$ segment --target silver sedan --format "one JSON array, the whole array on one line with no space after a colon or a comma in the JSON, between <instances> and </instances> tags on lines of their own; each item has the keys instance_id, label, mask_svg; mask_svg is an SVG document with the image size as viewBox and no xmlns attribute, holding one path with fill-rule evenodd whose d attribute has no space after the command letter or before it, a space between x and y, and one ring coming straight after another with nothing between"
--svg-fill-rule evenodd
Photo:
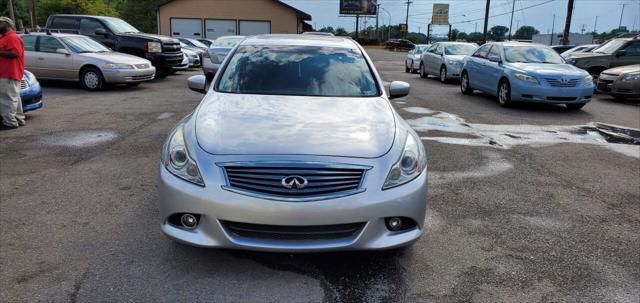
<instances>
[{"instance_id":1,"label":"silver sedan","mask_svg":"<svg viewBox=\"0 0 640 303\"><path fill-rule=\"evenodd\" d=\"M409 94L409 84L402 82L391 82L386 92L380 77L362 47L351 39L308 35L267 35L251 37L240 43L224 62L208 91L205 76L192 76L187 83L191 89L206 94L201 103L171 131L162 149L158 187L161 230L172 239L195 246L270 251L313 251L390 249L411 244L423 234L427 201L427 165L425 151L420 138L394 110L389 100Z\"/></svg>"},{"instance_id":2,"label":"silver sedan","mask_svg":"<svg viewBox=\"0 0 640 303\"><path fill-rule=\"evenodd\" d=\"M424 53L420 62L420 75L422 78L426 78L430 75L437 75L442 83L443 83L452 78L459 78L461 74L463 63L463 59L467 56L473 54L478 47L478 45L474 43L454 42L438 42L430 46Z\"/></svg>"},{"instance_id":3,"label":"silver sedan","mask_svg":"<svg viewBox=\"0 0 640 303\"><path fill-rule=\"evenodd\" d=\"M419 66L422 56L426 50L430 47L430 44L417 44L414 49L408 52L404 62L405 66L405 72L414 73L418 71Z\"/></svg>"},{"instance_id":4,"label":"silver sedan","mask_svg":"<svg viewBox=\"0 0 640 303\"><path fill-rule=\"evenodd\" d=\"M69 81L79 81L82 86L89 90L101 90L108 84L125 84L129 86L136 86L142 82L153 80L156 71L149 60L126 54L112 51L102 44L86 36L67 34L55 34L34 33L21 35L25 46L25 67L40 79L62 80Z\"/></svg>"}]
</instances>

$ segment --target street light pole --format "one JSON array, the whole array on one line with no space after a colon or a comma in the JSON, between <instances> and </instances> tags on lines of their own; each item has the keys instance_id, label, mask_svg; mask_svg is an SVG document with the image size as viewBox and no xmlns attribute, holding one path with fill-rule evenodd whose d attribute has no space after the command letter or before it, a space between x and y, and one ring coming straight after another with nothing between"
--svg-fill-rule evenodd
<instances>
[{"instance_id":1,"label":"street light pole","mask_svg":"<svg viewBox=\"0 0 640 303\"><path fill-rule=\"evenodd\" d=\"M486 42L487 40L488 22L490 6L490 0L486 0L486 5L484 23L483 42Z\"/></svg>"},{"instance_id":2,"label":"street light pole","mask_svg":"<svg viewBox=\"0 0 640 303\"><path fill-rule=\"evenodd\" d=\"M512 30L513 20L515 5L515 0L513 0L512 5L511 19L509 29L509 33L508 40L511 40L512 36Z\"/></svg>"}]
</instances>

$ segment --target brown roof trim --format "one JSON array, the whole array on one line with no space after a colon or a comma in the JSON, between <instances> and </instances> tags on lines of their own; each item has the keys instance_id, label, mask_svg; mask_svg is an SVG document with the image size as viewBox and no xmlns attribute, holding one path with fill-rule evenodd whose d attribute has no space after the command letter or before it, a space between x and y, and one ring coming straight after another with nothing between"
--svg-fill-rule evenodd
<instances>
[{"instance_id":1,"label":"brown roof trim","mask_svg":"<svg viewBox=\"0 0 640 303\"><path fill-rule=\"evenodd\" d=\"M297 16L302 19L308 21L312 20L312 17L308 14L289 5L279 0L272 0L279 4L283 6L296 12ZM158 9L162 6L163 6L171 2L175 1L177 0L166 0L158 4Z\"/></svg>"}]
</instances>

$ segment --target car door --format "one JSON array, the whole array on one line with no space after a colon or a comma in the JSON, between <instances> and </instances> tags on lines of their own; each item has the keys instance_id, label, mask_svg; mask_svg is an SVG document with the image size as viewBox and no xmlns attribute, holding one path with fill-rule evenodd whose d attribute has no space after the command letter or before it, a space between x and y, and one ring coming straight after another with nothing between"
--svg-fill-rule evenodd
<instances>
[{"instance_id":1,"label":"car door","mask_svg":"<svg viewBox=\"0 0 640 303\"><path fill-rule=\"evenodd\" d=\"M58 38L53 36L40 36L39 39L35 59L38 72L37 77L49 79L69 80L73 80L77 79L77 74L74 70L73 65L73 59L70 50L68 50ZM67 50L68 54L59 53L58 50Z\"/></svg>"},{"instance_id":2,"label":"car door","mask_svg":"<svg viewBox=\"0 0 640 303\"><path fill-rule=\"evenodd\" d=\"M442 63L443 56L444 52L444 45L439 43L435 51L433 58L434 59L430 61L429 71L431 71L428 73L435 75L439 75L440 71L439 70Z\"/></svg>"},{"instance_id":3,"label":"car door","mask_svg":"<svg viewBox=\"0 0 640 303\"><path fill-rule=\"evenodd\" d=\"M430 72L429 71L428 67L430 61L433 60L434 53L437 46L438 45L434 44L425 51L422 57L422 63L426 73Z\"/></svg>"},{"instance_id":4,"label":"car door","mask_svg":"<svg viewBox=\"0 0 640 303\"><path fill-rule=\"evenodd\" d=\"M36 66L37 60L36 44L37 40L37 36L33 35L22 35L21 37L23 41L25 54L24 55L25 69L30 71L36 75L36 78L38 75L38 67Z\"/></svg>"},{"instance_id":5,"label":"car door","mask_svg":"<svg viewBox=\"0 0 640 303\"><path fill-rule=\"evenodd\" d=\"M490 50L485 61L484 67L481 74L482 76L481 80L486 84L483 85L490 93L492 88L497 92L498 82L502 74L503 70L501 50L501 46L495 43L490 49ZM493 56L496 56L500 58L500 62L494 62L489 59Z\"/></svg>"},{"instance_id":6,"label":"car door","mask_svg":"<svg viewBox=\"0 0 640 303\"><path fill-rule=\"evenodd\" d=\"M115 36L100 20L91 18L82 18L80 21L80 34L90 37L100 42L113 50L117 50L116 45L117 41ZM105 34L96 34L97 31L100 31Z\"/></svg>"},{"instance_id":7,"label":"car door","mask_svg":"<svg viewBox=\"0 0 640 303\"><path fill-rule=\"evenodd\" d=\"M427 54L425 54L425 59L426 57L425 64L425 71L429 74L434 74L433 70L433 66L435 65L437 60L439 60L438 49L440 43L435 43L429 50Z\"/></svg>"},{"instance_id":8,"label":"car door","mask_svg":"<svg viewBox=\"0 0 640 303\"><path fill-rule=\"evenodd\" d=\"M636 64L640 64L640 41L633 40L622 48L625 52L623 56L615 55L611 63L611 67L618 66L623 66Z\"/></svg>"},{"instance_id":9,"label":"car door","mask_svg":"<svg viewBox=\"0 0 640 303\"><path fill-rule=\"evenodd\" d=\"M476 89L483 89L482 76L484 65L486 63L488 54L492 45L486 44L476 50L473 55L469 57L467 62L466 69L469 79L469 85Z\"/></svg>"}]
</instances>

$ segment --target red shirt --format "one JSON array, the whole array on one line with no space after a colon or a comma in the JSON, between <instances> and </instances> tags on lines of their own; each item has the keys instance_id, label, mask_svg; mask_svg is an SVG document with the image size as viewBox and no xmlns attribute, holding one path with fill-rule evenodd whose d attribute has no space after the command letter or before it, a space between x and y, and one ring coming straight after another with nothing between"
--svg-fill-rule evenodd
<instances>
[{"instance_id":1,"label":"red shirt","mask_svg":"<svg viewBox=\"0 0 640 303\"><path fill-rule=\"evenodd\" d=\"M24 71L24 45L22 39L13 31L9 31L0 37L0 51L8 51L17 55L17 57L13 58L0 57L0 78L8 79L21 80L23 79Z\"/></svg>"}]
</instances>

